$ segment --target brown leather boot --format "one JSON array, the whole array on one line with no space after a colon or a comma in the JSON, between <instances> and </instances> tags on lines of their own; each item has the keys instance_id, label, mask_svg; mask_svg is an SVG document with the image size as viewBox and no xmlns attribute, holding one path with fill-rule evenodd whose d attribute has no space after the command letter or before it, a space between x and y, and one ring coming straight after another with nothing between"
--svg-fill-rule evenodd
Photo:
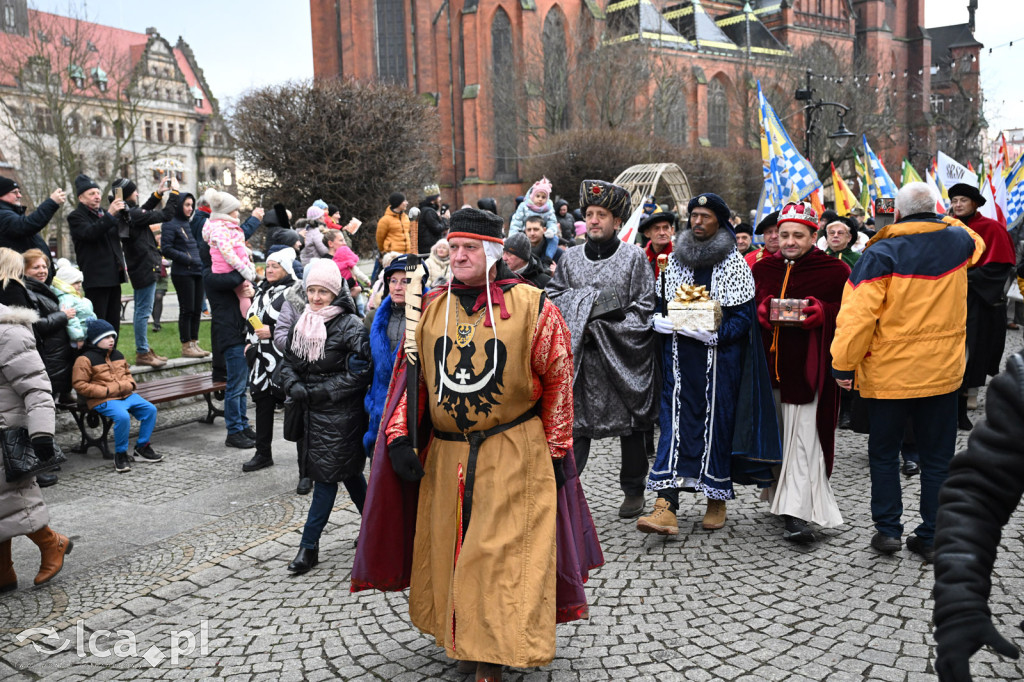
<instances>
[{"instance_id":1,"label":"brown leather boot","mask_svg":"<svg viewBox=\"0 0 1024 682\"><path fill-rule=\"evenodd\" d=\"M502 682L502 672L503 666L484 662L479 662L476 669L476 682Z\"/></svg>"},{"instance_id":2,"label":"brown leather boot","mask_svg":"<svg viewBox=\"0 0 1024 682\"><path fill-rule=\"evenodd\" d=\"M139 365L148 366L156 368L160 368L166 365L166 359L162 360L151 350L147 351L147 352L136 355L135 365Z\"/></svg>"},{"instance_id":3,"label":"brown leather boot","mask_svg":"<svg viewBox=\"0 0 1024 682\"><path fill-rule=\"evenodd\" d=\"M203 353L194 347L194 342L185 342L181 344L181 357L186 358L203 358L207 356Z\"/></svg>"},{"instance_id":4,"label":"brown leather boot","mask_svg":"<svg viewBox=\"0 0 1024 682\"><path fill-rule=\"evenodd\" d=\"M40 530L27 535L41 550L41 563L40 570L34 581L35 586L42 585L56 576L63 567L65 554L70 554L73 548L73 541L46 526Z\"/></svg>"},{"instance_id":5,"label":"brown leather boot","mask_svg":"<svg viewBox=\"0 0 1024 682\"><path fill-rule=\"evenodd\" d=\"M0 593L11 591L17 589L17 577L13 565L11 551L11 539L0 542Z\"/></svg>"},{"instance_id":6,"label":"brown leather boot","mask_svg":"<svg viewBox=\"0 0 1024 682\"><path fill-rule=\"evenodd\" d=\"M724 500L710 499L707 500L707 509L703 519L702 525L705 530L715 530L720 529L725 526L726 512L726 504Z\"/></svg>"},{"instance_id":7,"label":"brown leather boot","mask_svg":"<svg viewBox=\"0 0 1024 682\"><path fill-rule=\"evenodd\" d=\"M210 356L212 353L209 351L205 350L198 346L198 341L193 339L190 343L193 349L198 352L205 356Z\"/></svg>"}]
</instances>

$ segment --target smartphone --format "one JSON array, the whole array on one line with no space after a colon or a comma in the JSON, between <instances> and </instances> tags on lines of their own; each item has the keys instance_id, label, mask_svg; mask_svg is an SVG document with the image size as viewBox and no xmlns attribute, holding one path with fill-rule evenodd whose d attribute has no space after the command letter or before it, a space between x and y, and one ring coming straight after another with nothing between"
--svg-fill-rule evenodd
<instances>
[{"instance_id":1,"label":"smartphone","mask_svg":"<svg viewBox=\"0 0 1024 682\"><path fill-rule=\"evenodd\" d=\"M114 189L114 194L115 200L123 200L123 188L121 187L117 187L115 188Z\"/></svg>"},{"instance_id":2,"label":"smartphone","mask_svg":"<svg viewBox=\"0 0 1024 682\"><path fill-rule=\"evenodd\" d=\"M254 331L262 328L265 326L257 315L254 314L247 319Z\"/></svg>"}]
</instances>

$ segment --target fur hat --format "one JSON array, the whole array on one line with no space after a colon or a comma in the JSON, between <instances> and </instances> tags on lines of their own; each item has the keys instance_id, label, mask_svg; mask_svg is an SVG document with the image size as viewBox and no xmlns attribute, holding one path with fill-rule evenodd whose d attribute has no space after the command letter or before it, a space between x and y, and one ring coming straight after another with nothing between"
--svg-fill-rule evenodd
<instances>
[{"instance_id":1,"label":"fur hat","mask_svg":"<svg viewBox=\"0 0 1024 682\"><path fill-rule=\"evenodd\" d=\"M801 202L790 202L784 206L778 218L778 223L781 227L782 222L795 222L809 227L814 234L819 230L818 222L818 217L814 209L809 203Z\"/></svg>"},{"instance_id":2,"label":"fur hat","mask_svg":"<svg viewBox=\"0 0 1024 682\"><path fill-rule=\"evenodd\" d=\"M285 247L270 254L266 258L266 262L276 262L293 278L295 277L294 266L294 261L298 258L293 248L289 247Z\"/></svg>"},{"instance_id":3,"label":"fur hat","mask_svg":"<svg viewBox=\"0 0 1024 682\"><path fill-rule=\"evenodd\" d=\"M336 296L341 292L343 283L338 266L332 260L320 258L312 260L306 268L304 277L306 289L313 286L319 286L328 290Z\"/></svg>"},{"instance_id":4,"label":"fur hat","mask_svg":"<svg viewBox=\"0 0 1024 682\"><path fill-rule=\"evenodd\" d=\"M108 336L113 336L116 341L117 333L112 325L104 319L98 318L87 320L87 326L86 339L88 343L95 346L99 341Z\"/></svg>"},{"instance_id":5,"label":"fur hat","mask_svg":"<svg viewBox=\"0 0 1024 682\"><path fill-rule=\"evenodd\" d=\"M626 220L631 212L631 199L627 190L619 186L604 181L587 179L582 182L580 188L580 208L584 213L588 206L598 206L610 211L613 216L622 220Z\"/></svg>"},{"instance_id":6,"label":"fur hat","mask_svg":"<svg viewBox=\"0 0 1024 682\"><path fill-rule=\"evenodd\" d=\"M718 222L718 227L732 231L732 227L729 221L731 215L731 211L725 201L719 195L708 192L693 197L689 202L687 208L688 215L691 215L694 209L699 208L704 208L710 211L715 215Z\"/></svg>"},{"instance_id":7,"label":"fur hat","mask_svg":"<svg viewBox=\"0 0 1024 682\"><path fill-rule=\"evenodd\" d=\"M8 193L19 187L18 183L12 179L0 175L0 196L6 195Z\"/></svg>"},{"instance_id":8,"label":"fur hat","mask_svg":"<svg viewBox=\"0 0 1024 682\"><path fill-rule=\"evenodd\" d=\"M240 201L232 195L226 192L219 191L211 187L204 192L203 198L206 199L211 209L211 218L230 218L229 214L240 208Z\"/></svg>"},{"instance_id":9,"label":"fur hat","mask_svg":"<svg viewBox=\"0 0 1024 682\"><path fill-rule=\"evenodd\" d=\"M959 196L968 198L979 207L984 206L987 202L986 198L982 196L977 187L971 185L966 183L957 183L948 189L947 192L949 199Z\"/></svg>"},{"instance_id":10,"label":"fur hat","mask_svg":"<svg viewBox=\"0 0 1024 682\"><path fill-rule=\"evenodd\" d=\"M503 219L493 213L469 207L460 209L451 216L448 238L458 237L483 240L503 244Z\"/></svg>"},{"instance_id":11,"label":"fur hat","mask_svg":"<svg viewBox=\"0 0 1024 682\"><path fill-rule=\"evenodd\" d=\"M71 285L82 282L84 278L82 272L78 269L70 265L69 265L59 267L55 274L55 278L60 280L66 284Z\"/></svg>"},{"instance_id":12,"label":"fur hat","mask_svg":"<svg viewBox=\"0 0 1024 682\"><path fill-rule=\"evenodd\" d=\"M503 251L511 254L519 258L525 262L529 262L532 250L529 240L524 233L520 232L510 235L504 242Z\"/></svg>"},{"instance_id":13,"label":"fur hat","mask_svg":"<svg viewBox=\"0 0 1024 682\"><path fill-rule=\"evenodd\" d=\"M406 198L404 194L400 192L394 192L389 195L388 200L389 206L393 211L397 210L402 203L406 201Z\"/></svg>"}]
</instances>

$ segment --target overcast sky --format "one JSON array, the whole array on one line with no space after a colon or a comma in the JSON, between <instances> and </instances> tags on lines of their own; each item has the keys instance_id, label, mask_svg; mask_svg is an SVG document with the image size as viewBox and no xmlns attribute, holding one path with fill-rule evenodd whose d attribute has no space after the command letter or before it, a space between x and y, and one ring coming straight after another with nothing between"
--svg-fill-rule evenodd
<instances>
[{"instance_id":1,"label":"overcast sky","mask_svg":"<svg viewBox=\"0 0 1024 682\"><path fill-rule=\"evenodd\" d=\"M294 79L310 78L313 74L309 4L306 0L229 2L214 0L178 0L165 4L145 6L168 8L157 12L137 10L140 4L123 0L94 1L87 6L87 17L96 22L140 32L153 25L173 44L180 34L191 45L215 95L224 105L249 88ZM986 46L981 55L982 83L986 97L986 112L993 134L1004 128L1024 127L1024 79L1019 75L1020 64L1024 62L1024 22L1019 21L1022 0L982 0L977 15L976 38ZM926 26L942 26L967 22L967 0L928 0L926 7ZM41 10L66 14L69 0L37 0L36 5ZM1014 46L1002 46L1014 40Z\"/></svg>"}]
</instances>

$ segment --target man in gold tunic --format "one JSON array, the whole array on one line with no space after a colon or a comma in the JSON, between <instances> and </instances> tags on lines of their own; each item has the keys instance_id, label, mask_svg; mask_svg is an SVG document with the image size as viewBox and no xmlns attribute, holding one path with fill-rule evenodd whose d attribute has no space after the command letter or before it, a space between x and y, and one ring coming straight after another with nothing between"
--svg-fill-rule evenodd
<instances>
[{"instance_id":1,"label":"man in gold tunic","mask_svg":"<svg viewBox=\"0 0 1024 682\"><path fill-rule=\"evenodd\" d=\"M563 462L571 445L573 417L571 341L568 329L559 312L538 288L523 284L502 262L502 218L468 207L452 215L449 240L454 281L431 298L414 333L423 370L418 393L434 431L420 459L408 435L408 413L403 396L385 427L391 465L400 479L420 482L409 596L410 618L421 631L432 635L464 673L475 670L477 680L500 680L502 666L529 667L549 664L555 655L555 623L585 615L585 603L567 615L556 601L556 524L565 472Z\"/></svg>"}]
</instances>

